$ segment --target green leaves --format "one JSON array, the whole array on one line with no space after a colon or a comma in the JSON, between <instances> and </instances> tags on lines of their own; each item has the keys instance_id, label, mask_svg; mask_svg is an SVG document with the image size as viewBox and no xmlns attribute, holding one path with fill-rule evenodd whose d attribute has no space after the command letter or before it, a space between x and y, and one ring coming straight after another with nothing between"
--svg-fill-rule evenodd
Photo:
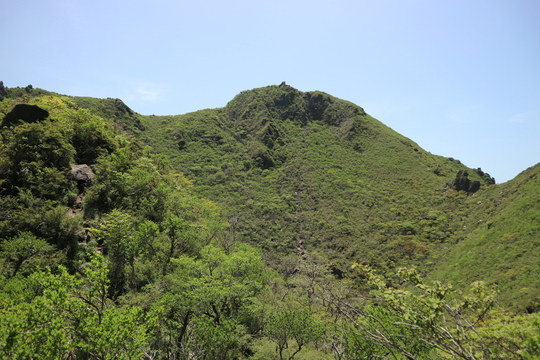
<instances>
[{"instance_id":1,"label":"green leaves","mask_svg":"<svg viewBox=\"0 0 540 360\"><path fill-rule=\"evenodd\" d=\"M470 292L464 295L437 281L425 283L416 269L400 269L398 273L402 283L411 282L411 286L403 288L395 288L388 285L384 279L367 266L355 264L355 268L360 270L366 281L372 288L371 294L373 303L355 310L355 316L347 315L353 326L349 327L348 341L363 352L366 348L366 343L371 344L371 351L378 353L385 351L411 359L430 358L444 356L463 359L492 358L496 353L498 358L515 358L516 349L523 349L522 344L512 343L512 346L502 345L493 340L489 329L496 329L489 324L493 316L489 314L493 310L495 292L480 282L472 283Z\"/></svg>"},{"instance_id":2,"label":"green leaves","mask_svg":"<svg viewBox=\"0 0 540 360\"><path fill-rule=\"evenodd\" d=\"M181 294L187 304L196 308L201 312L212 318L218 323L222 317L229 317L237 315L244 305L249 303L251 298L255 296L262 290L265 281L264 266L257 251L245 245L238 245L230 254L226 254L223 250L210 245L203 249L198 260L188 256L182 256L172 261L175 270L166 278L166 283L174 293Z\"/></svg>"},{"instance_id":3,"label":"green leaves","mask_svg":"<svg viewBox=\"0 0 540 360\"><path fill-rule=\"evenodd\" d=\"M17 304L0 303L1 310L3 315L0 319L0 353L2 358L21 359L51 359L88 357L98 359L130 359L141 358L147 344L148 330L152 325L153 319L144 315L140 309L135 307L117 308L107 297L107 268L102 258L96 255L85 267L81 276L71 275L61 266L58 274L53 274L50 270L33 273L28 282L38 284L42 290L31 300Z\"/></svg>"},{"instance_id":4,"label":"green leaves","mask_svg":"<svg viewBox=\"0 0 540 360\"><path fill-rule=\"evenodd\" d=\"M277 344L279 358L292 360L307 344L315 342L322 338L325 330L321 323L317 321L311 311L306 307L299 307L295 308L278 308L275 313L268 316L264 332L267 337Z\"/></svg>"},{"instance_id":5,"label":"green leaves","mask_svg":"<svg viewBox=\"0 0 540 360\"><path fill-rule=\"evenodd\" d=\"M3 270L7 272L7 277L14 277L22 269L27 268L31 269L37 265L44 262L44 257L49 256L54 252L55 247L49 244L44 240L38 238L30 232L21 232L19 235L12 239L4 240L0 244L0 257L4 262ZM26 273L28 273L32 270L27 270Z\"/></svg>"},{"instance_id":6,"label":"green leaves","mask_svg":"<svg viewBox=\"0 0 540 360\"><path fill-rule=\"evenodd\" d=\"M198 257L186 255L171 259L172 272L157 283L158 288L151 287L147 289L149 297L157 291L161 294L152 306L161 309L159 339L166 343L159 345L176 353L178 357L185 358L190 353L200 354L203 359L229 359L238 356L241 345L245 343L248 329L256 316L253 312L259 295L266 283L265 267L261 260L259 252L248 246L238 244L228 253L212 245L203 248Z\"/></svg>"},{"instance_id":7,"label":"green leaves","mask_svg":"<svg viewBox=\"0 0 540 360\"><path fill-rule=\"evenodd\" d=\"M44 199L57 200L65 200L65 196L71 193L74 184L69 177L69 171L75 152L66 133L50 120L37 123L28 123L18 126L14 129L5 150L10 162L4 164L2 177L6 179L6 185L3 192L14 195L24 188L29 189L34 195Z\"/></svg>"},{"instance_id":8,"label":"green leaves","mask_svg":"<svg viewBox=\"0 0 540 360\"><path fill-rule=\"evenodd\" d=\"M118 99L71 98L31 91L23 98L0 101L0 110L6 115L15 103L34 103L49 113L48 119L21 119L0 130L0 358L41 358L134 359L143 357L162 359L318 358L358 359L363 358L427 359L438 358L534 358L538 356L538 315L518 316L498 311L489 277L497 279L514 306L535 312L535 283L536 255L538 167L527 170L515 183L497 187L482 189L472 198L444 188L448 176L465 169L462 165L427 153L372 118L359 107L319 92L305 93L284 85L242 92L223 109L212 109L179 116L144 117L134 113ZM454 247L456 252L449 262L453 268L455 287L436 281L425 282L425 275ZM70 165L87 162L98 175L91 181L77 184L70 174ZM460 283L479 278L473 272L486 271L487 283L475 282L466 294L458 291ZM129 135L128 131L155 145L161 157ZM285 278L269 273L265 261L276 267ZM471 175L476 181L485 176L479 170ZM346 271L352 258L361 263ZM168 159L176 168L176 175L168 170ZM237 241L255 244L262 252ZM414 263L417 268L399 268Z\"/></svg>"}]
</instances>

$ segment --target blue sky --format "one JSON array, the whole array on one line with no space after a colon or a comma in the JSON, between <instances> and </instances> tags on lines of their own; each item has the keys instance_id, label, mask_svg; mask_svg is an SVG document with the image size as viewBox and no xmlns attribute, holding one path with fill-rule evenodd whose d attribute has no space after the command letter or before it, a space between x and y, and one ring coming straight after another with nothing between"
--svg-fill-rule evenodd
<instances>
[{"instance_id":1,"label":"blue sky","mask_svg":"<svg viewBox=\"0 0 540 360\"><path fill-rule=\"evenodd\" d=\"M180 114L206 108L222 107L240 91L283 82L304 91L320 90L362 106L367 112L433 154L453 157L474 168L480 167L501 182L508 180L540 161L540 1L534 0L331 0L243 1L211 0L146 0L2 0L2 35L0 39L0 79L9 87L31 85L67 95L119 98L138 113L159 115Z\"/></svg>"}]
</instances>

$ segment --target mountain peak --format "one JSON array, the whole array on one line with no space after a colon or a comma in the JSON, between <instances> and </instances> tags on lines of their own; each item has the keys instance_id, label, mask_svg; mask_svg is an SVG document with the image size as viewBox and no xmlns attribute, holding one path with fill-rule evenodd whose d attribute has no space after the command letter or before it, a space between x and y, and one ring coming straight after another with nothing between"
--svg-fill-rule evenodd
<instances>
[{"instance_id":1,"label":"mountain peak","mask_svg":"<svg viewBox=\"0 0 540 360\"><path fill-rule=\"evenodd\" d=\"M274 85L243 91L230 101L224 109L228 116L232 120L243 122L247 120L256 122L270 119L277 120L289 120L301 125L305 125L309 122L318 121L332 125L339 126L342 122L354 117L367 115L361 107L319 91L302 92L284 82L280 85Z\"/></svg>"}]
</instances>

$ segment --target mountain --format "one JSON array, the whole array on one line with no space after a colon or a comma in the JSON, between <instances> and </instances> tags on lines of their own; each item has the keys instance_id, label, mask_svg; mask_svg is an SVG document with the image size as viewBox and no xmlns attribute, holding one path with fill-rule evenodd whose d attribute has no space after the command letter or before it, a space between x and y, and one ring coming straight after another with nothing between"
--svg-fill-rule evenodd
<instances>
[{"instance_id":1,"label":"mountain","mask_svg":"<svg viewBox=\"0 0 540 360\"><path fill-rule=\"evenodd\" d=\"M363 261L372 262L366 252L376 251L377 264L392 256L402 257L405 242L412 241L411 246L432 247L449 236L452 218L445 218L440 225L440 233L428 229L426 218L437 217L428 211L440 209L443 213L453 202L447 199L456 192L446 189L460 171L467 171L470 179L488 186L494 181L483 172L466 168L456 160L433 155L365 113L363 108L320 92L303 93L287 85L269 87L243 92L223 108L167 117L141 116L141 122L147 130L136 133L138 137L150 144L158 153L167 154L174 168L184 173L197 184L197 192L226 204L227 215L236 225L236 234L269 249L280 249L290 254L301 242L307 251L324 251L342 258L345 253L351 259L359 253ZM406 255L415 258L414 251Z\"/></svg>"},{"instance_id":2,"label":"mountain","mask_svg":"<svg viewBox=\"0 0 540 360\"><path fill-rule=\"evenodd\" d=\"M178 116L138 116L145 129L134 132L138 137L169 158L174 169L185 174L196 183L196 192L223 205L224 213L230 224L231 236L263 248L267 259L285 271L291 271L292 258L298 256L321 255L331 260L335 274L348 273L351 260L387 270L406 265L418 266L427 274L463 286L480 279L498 285L505 303L518 310L537 306L539 285L533 276L538 248L538 180L533 175L526 183L521 175L504 185L494 185L494 179L480 169L468 169L457 160L431 154L370 116L361 107L321 92L302 92L283 84L241 92L223 108L205 110ZM482 187L477 191L469 191L474 182ZM521 202L522 214L512 209ZM506 276L517 280L508 283ZM475 244L475 252L467 248Z\"/></svg>"},{"instance_id":3,"label":"mountain","mask_svg":"<svg viewBox=\"0 0 540 360\"><path fill-rule=\"evenodd\" d=\"M346 358L385 354L400 358L438 358L442 353L469 359L462 349L472 345L481 354L534 353L535 320L540 306L539 262L540 164L524 171L514 179L500 185L485 171L465 167L459 160L434 155L367 114L362 107L319 91L303 92L285 84L243 91L222 108L171 116L138 115L119 99L100 99L62 95L31 87L6 89L0 81L0 309L9 314L0 325L0 354L14 357L10 344L33 343L26 328L17 329L42 310L44 324L67 309L77 309L78 321L68 317L57 320L76 332L65 337L81 342L70 356L93 358L90 338L103 336L104 348L155 352L159 358L186 358L203 348L210 352L200 358L275 358L275 341L281 358L292 358L302 350L306 358ZM132 343L131 337L113 338L93 316L115 316L143 337ZM484 316L495 304L489 288L497 286L500 308L513 313ZM386 344L369 335L372 327L395 339ZM101 305L88 314L85 301L100 293ZM462 325L472 318L478 326L474 336L465 335L471 328ZM74 299L61 310L54 291L60 286L60 299ZM89 335L77 329L80 323L92 324ZM295 335L297 349L285 349ZM440 340L452 332L452 345ZM453 331L438 333L450 322ZM466 293L451 292L447 283ZM279 332L291 328L294 335ZM49 357L67 357L63 352ZM531 317L514 315L531 312Z\"/></svg>"},{"instance_id":4,"label":"mountain","mask_svg":"<svg viewBox=\"0 0 540 360\"><path fill-rule=\"evenodd\" d=\"M508 286L502 274L515 271L522 277L531 278L522 266L533 263L535 252L525 251L522 260L506 259L507 251L497 251L486 239L512 238L513 231L502 232L492 218L505 217L504 223L523 223L508 206L518 200L518 194L526 189L520 198L530 213L524 212L529 231L516 232L523 243L506 244L520 253L526 248L537 249L538 228L534 213L538 208L534 186L521 180L522 175L502 185L494 185L494 179L480 169L469 169L455 159L433 155L367 114L361 107L319 91L301 92L287 84L254 89L240 93L223 108L204 110L177 116L146 116L135 113L119 99L68 98L78 107L90 109L92 113L113 121L116 127L150 145L155 153L165 155L173 169L186 175L195 185L194 192L220 204L223 215L230 225L228 237L263 248L265 259L284 272L294 271L296 258L322 256L330 261L336 274L350 273L350 262L364 263L387 272L400 266L418 266L425 274L463 285L480 278L499 285L506 303L515 304L516 308L536 307L538 285L526 286L523 279L511 284L520 284L520 291ZM480 241L486 249L474 248L482 254L489 254L490 272L485 271L486 262L466 248ZM54 94L40 89L11 89L37 97ZM470 188L473 183L480 186L478 190Z\"/></svg>"}]
</instances>

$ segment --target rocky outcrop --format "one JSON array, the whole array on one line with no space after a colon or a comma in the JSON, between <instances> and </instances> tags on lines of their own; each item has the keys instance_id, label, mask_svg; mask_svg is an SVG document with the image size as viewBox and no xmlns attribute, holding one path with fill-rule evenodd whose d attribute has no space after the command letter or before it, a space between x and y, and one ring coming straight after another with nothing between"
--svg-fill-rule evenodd
<instances>
[{"instance_id":1,"label":"rocky outcrop","mask_svg":"<svg viewBox=\"0 0 540 360\"><path fill-rule=\"evenodd\" d=\"M465 191L469 193L473 193L480 189L481 185L479 181L475 180L471 181L468 177L468 172L465 170L459 170L456 175L456 178L449 183L447 187L460 191Z\"/></svg>"},{"instance_id":2,"label":"rocky outcrop","mask_svg":"<svg viewBox=\"0 0 540 360\"><path fill-rule=\"evenodd\" d=\"M77 182L78 194L73 203L70 207L66 213L67 216L74 217L82 211L84 202L84 196L85 190L96 176L92 169L89 165L83 164L77 165L71 165L71 173L73 177Z\"/></svg>"},{"instance_id":3,"label":"rocky outcrop","mask_svg":"<svg viewBox=\"0 0 540 360\"><path fill-rule=\"evenodd\" d=\"M76 181L82 181L86 181L85 182L93 180L95 178L95 174L92 170L91 167L85 164L80 164L82 165L73 165L71 168L71 172Z\"/></svg>"},{"instance_id":4,"label":"rocky outcrop","mask_svg":"<svg viewBox=\"0 0 540 360\"><path fill-rule=\"evenodd\" d=\"M78 165L72 165L71 171L73 178L77 181L78 189L79 194L82 194L86 188L96 176L92 169L89 165L83 164Z\"/></svg>"},{"instance_id":5,"label":"rocky outcrop","mask_svg":"<svg viewBox=\"0 0 540 360\"><path fill-rule=\"evenodd\" d=\"M29 123L45 120L49 116L49 112L47 110L43 109L36 105L21 104L17 104L4 118L2 122L2 126L10 126L15 125L26 122Z\"/></svg>"}]
</instances>

